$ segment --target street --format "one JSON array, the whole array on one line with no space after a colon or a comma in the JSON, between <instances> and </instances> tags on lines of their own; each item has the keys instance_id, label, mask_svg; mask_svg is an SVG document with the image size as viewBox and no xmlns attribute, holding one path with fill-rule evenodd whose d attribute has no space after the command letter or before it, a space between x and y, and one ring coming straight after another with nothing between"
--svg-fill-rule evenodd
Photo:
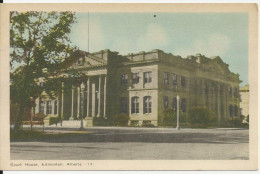
<instances>
[{"instance_id":1,"label":"street","mask_svg":"<svg viewBox=\"0 0 260 174\"><path fill-rule=\"evenodd\" d=\"M245 129L185 129L177 130L173 128L107 128L103 127L99 128L86 128L85 131L81 132L70 129L47 129L45 133L54 134L74 134L69 136L62 136L61 138L38 140L11 142L11 159L14 160L131 160L135 159L144 160L227 160L247 160L249 157L249 131Z\"/></svg>"}]
</instances>

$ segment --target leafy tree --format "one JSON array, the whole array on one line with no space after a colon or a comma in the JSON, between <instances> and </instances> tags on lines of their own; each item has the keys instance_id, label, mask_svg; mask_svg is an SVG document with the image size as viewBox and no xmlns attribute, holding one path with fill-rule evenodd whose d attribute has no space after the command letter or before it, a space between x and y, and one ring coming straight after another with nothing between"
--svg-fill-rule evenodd
<instances>
[{"instance_id":1,"label":"leafy tree","mask_svg":"<svg viewBox=\"0 0 260 174\"><path fill-rule=\"evenodd\" d=\"M75 23L75 15L71 12L37 12L33 11L27 12L18 12L14 11L10 13L10 65L11 69L10 80L11 78L10 87L10 97L12 102L19 104L19 111L18 116L15 122L15 129L18 130L22 122L24 113L26 108L34 106L35 104L34 100L41 95L44 90L48 93L53 94L47 89L58 85L54 91L53 96L60 89L62 80L56 80L56 84L53 84L53 77L56 77L64 69L70 65L70 64L80 52L75 47L71 47L70 44L69 34L71 31L72 24ZM44 77L47 84L48 83L52 83L52 85L39 86L37 83L40 77ZM14 70L15 66L13 65L21 65Z\"/></svg>"},{"instance_id":2,"label":"leafy tree","mask_svg":"<svg viewBox=\"0 0 260 174\"><path fill-rule=\"evenodd\" d=\"M210 110L206 107L193 107L190 112L190 120L191 124L198 124L207 125L211 123L216 122L216 118Z\"/></svg>"}]
</instances>

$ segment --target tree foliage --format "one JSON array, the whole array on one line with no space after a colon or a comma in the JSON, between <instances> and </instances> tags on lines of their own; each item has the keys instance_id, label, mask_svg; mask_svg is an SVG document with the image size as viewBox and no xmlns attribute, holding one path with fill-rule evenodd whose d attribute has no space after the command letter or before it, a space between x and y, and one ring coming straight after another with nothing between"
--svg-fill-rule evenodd
<instances>
[{"instance_id":1,"label":"tree foliage","mask_svg":"<svg viewBox=\"0 0 260 174\"><path fill-rule=\"evenodd\" d=\"M10 80L10 97L13 103L19 104L19 113L16 122L16 128L21 124L24 111L26 107L31 107L35 105L34 100L41 95L44 90L49 93L52 91L46 87L57 86L56 91L54 90L55 93L60 90L61 84L61 79L55 82L59 84L54 84L53 79L55 77L70 64L73 58L77 57L76 55L80 54L76 47L71 47L70 44L69 34L71 31L72 24L75 23L75 15L71 12L38 12L34 11L26 12L18 12L14 11L10 13L10 65L11 69ZM39 77L43 77L48 85L40 86L37 84ZM20 65L19 67L15 69L16 65Z\"/></svg>"},{"instance_id":2,"label":"tree foliage","mask_svg":"<svg viewBox=\"0 0 260 174\"><path fill-rule=\"evenodd\" d=\"M211 123L216 122L216 118L210 110L206 107L193 107L190 112L190 120L191 124L198 124L207 125Z\"/></svg>"}]
</instances>

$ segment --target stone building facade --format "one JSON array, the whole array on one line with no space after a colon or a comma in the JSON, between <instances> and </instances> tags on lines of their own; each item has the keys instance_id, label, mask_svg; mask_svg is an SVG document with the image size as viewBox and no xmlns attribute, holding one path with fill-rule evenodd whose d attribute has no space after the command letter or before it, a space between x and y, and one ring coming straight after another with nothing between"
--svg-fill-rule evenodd
<instances>
[{"instance_id":1,"label":"stone building facade","mask_svg":"<svg viewBox=\"0 0 260 174\"><path fill-rule=\"evenodd\" d=\"M129 124L137 123L141 125L145 122L151 123L157 126L163 121L163 110L170 108L176 109L177 104L176 96L180 95L180 108L182 113L187 113L195 106L206 106L217 116L219 124L220 123L230 118L235 118L239 119L240 111L239 86L239 75L229 71L228 64L224 63L220 57L214 57L208 58L200 54L184 58L167 53L160 50L155 50L148 52L142 52L134 54L121 55L117 52L113 52L109 50L104 50L93 53L77 58L77 61L66 71L75 71L83 73L85 78L75 84L63 82L63 91L58 100L41 101L41 99L37 99L36 113L41 112L51 116L61 116L65 120L74 120L78 118L82 115L86 120L92 120L94 117L108 119L117 114L123 113L129 115Z\"/></svg>"},{"instance_id":2,"label":"stone building facade","mask_svg":"<svg viewBox=\"0 0 260 174\"><path fill-rule=\"evenodd\" d=\"M249 114L249 85L244 85L246 86L241 87L239 91L240 93L240 101L241 115L243 115L247 117ZM244 122L246 119L245 117L245 119Z\"/></svg>"}]
</instances>

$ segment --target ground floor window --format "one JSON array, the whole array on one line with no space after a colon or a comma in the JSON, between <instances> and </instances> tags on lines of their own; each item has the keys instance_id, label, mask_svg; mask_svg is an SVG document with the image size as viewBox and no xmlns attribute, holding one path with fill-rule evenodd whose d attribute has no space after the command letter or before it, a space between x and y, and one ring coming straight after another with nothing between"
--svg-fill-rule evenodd
<instances>
[{"instance_id":1,"label":"ground floor window","mask_svg":"<svg viewBox=\"0 0 260 174\"><path fill-rule=\"evenodd\" d=\"M182 112L186 112L186 100L187 99L183 98L181 100L181 110Z\"/></svg>"},{"instance_id":2,"label":"ground floor window","mask_svg":"<svg viewBox=\"0 0 260 174\"><path fill-rule=\"evenodd\" d=\"M59 101L55 100L54 105L54 113L56 116L58 108L57 106L58 102Z\"/></svg>"},{"instance_id":3,"label":"ground floor window","mask_svg":"<svg viewBox=\"0 0 260 174\"><path fill-rule=\"evenodd\" d=\"M234 109L234 116L238 116L238 108L235 104Z\"/></svg>"},{"instance_id":4,"label":"ground floor window","mask_svg":"<svg viewBox=\"0 0 260 174\"><path fill-rule=\"evenodd\" d=\"M166 96L164 96L163 101L163 105L165 111L168 107L168 97Z\"/></svg>"},{"instance_id":5,"label":"ground floor window","mask_svg":"<svg viewBox=\"0 0 260 174\"><path fill-rule=\"evenodd\" d=\"M151 96L145 96L144 99L144 114L149 113L153 112L152 111L152 105Z\"/></svg>"},{"instance_id":6,"label":"ground floor window","mask_svg":"<svg viewBox=\"0 0 260 174\"><path fill-rule=\"evenodd\" d=\"M131 102L131 113L134 114L138 114L139 112L139 97L132 97Z\"/></svg>"},{"instance_id":7,"label":"ground floor window","mask_svg":"<svg viewBox=\"0 0 260 174\"><path fill-rule=\"evenodd\" d=\"M173 98L172 109L176 111L177 109L177 98L175 97Z\"/></svg>"},{"instance_id":8,"label":"ground floor window","mask_svg":"<svg viewBox=\"0 0 260 174\"><path fill-rule=\"evenodd\" d=\"M120 113L127 113L127 104L128 106L127 102L127 98L125 97L121 97L120 100Z\"/></svg>"},{"instance_id":9,"label":"ground floor window","mask_svg":"<svg viewBox=\"0 0 260 174\"><path fill-rule=\"evenodd\" d=\"M42 101L40 101L40 108L39 106L40 110L39 108L39 113L44 113L44 102Z\"/></svg>"},{"instance_id":10,"label":"ground floor window","mask_svg":"<svg viewBox=\"0 0 260 174\"><path fill-rule=\"evenodd\" d=\"M233 115L233 106L231 105L229 105L229 116L232 117Z\"/></svg>"},{"instance_id":11,"label":"ground floor window","mask_svg":"<svg viewBox=\"0 0 260 174\"><path fill-rule=\"evenodd\" d=\"M52 101L47 101L47 114L51 114L52 112Z\"/></svg>"}]
</instances>

